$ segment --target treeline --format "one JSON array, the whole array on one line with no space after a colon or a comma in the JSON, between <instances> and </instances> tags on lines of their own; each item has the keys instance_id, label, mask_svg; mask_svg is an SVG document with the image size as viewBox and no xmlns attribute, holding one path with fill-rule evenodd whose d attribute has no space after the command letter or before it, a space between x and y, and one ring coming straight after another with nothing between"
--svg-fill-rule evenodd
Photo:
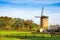
<instances>
[{"instance_id":1,"label":"treeline","mask_svg":"<svg viewBox=\"0 0 60 40\"><path fill-rule=\"evenodd\" d=\"M1 16L0 19L0 30L13 30L26 31L32 31L36 32L39 31L40 27L39 25L35 23L31 20L26 20L19 18L15 18L4 16L6 17Z\"/></svg>"}]
</instances>

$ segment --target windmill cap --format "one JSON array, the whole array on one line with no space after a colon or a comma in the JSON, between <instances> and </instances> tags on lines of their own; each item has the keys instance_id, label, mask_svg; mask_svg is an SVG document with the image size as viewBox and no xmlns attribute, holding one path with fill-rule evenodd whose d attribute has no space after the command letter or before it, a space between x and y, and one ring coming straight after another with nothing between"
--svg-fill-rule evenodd
<instances>
[{"instance_id":1,"label":"windmill cap","mask_svg":"<svg viewBox=\"0 0 60 40\"><path fill-rule=\"evenodd\" d=\"M42 16L40 17L47 18L48 18L48 16Z\"/></svg>"}]
</instances>

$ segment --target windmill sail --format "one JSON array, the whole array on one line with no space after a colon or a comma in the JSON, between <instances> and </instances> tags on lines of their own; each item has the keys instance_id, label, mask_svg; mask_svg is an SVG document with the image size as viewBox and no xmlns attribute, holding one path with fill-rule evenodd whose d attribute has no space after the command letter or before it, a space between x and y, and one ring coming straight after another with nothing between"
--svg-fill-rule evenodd
<instances>
[{"instance_id":1,"label":"windmill sail","mask_svg":"<svg viewBox=\"0 0 60 40\"><path fill-rule=\"evenodd\" d=\"M43 11L44 7L42 7L41 16L43 16Z\"/></svg>"}]
</instances>

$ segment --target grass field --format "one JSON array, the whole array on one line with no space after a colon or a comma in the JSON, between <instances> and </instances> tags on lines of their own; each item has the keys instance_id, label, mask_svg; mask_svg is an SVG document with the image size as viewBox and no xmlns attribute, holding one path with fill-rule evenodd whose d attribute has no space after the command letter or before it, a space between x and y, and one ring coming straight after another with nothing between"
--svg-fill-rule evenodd
<instances>
[{"instance_id":1,"label":"grass field","mask_svg":"<svg viewBox=\"0 0 60 40\"><path fill-rule=\"evenodd\" d=\"M35 33L35 34L30 32L26 32L14 31L0 31L0 40L59 40L60 39L60 35L52 35L52 36L51 38L51 34L39 34Z\"/></svg>"}]
</instances>

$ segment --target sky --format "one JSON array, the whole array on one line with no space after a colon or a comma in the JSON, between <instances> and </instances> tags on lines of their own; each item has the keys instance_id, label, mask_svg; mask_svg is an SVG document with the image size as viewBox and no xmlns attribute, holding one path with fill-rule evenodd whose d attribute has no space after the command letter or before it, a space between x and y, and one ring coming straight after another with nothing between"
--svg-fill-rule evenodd
<instances>
[{"instance_id":1,"label":"sky","mask_svg":"<svg viewBox=\"0 0 60 40\"><path fill-rule=\"evenodd\" d=\"M41 16L41 11L43 6L44 8L43 15L48 16L49 17L48 22L49 20L49 25L51 25L52 23L52 25L56 24L60 24L60 0L0 0L0 16L6 16L16 18L21 18L27 20L27 19L32 20L36 23L39 24L40 24L40 19L39 18L35 18L35 16Z\"/></svg>"}]
</instances>

